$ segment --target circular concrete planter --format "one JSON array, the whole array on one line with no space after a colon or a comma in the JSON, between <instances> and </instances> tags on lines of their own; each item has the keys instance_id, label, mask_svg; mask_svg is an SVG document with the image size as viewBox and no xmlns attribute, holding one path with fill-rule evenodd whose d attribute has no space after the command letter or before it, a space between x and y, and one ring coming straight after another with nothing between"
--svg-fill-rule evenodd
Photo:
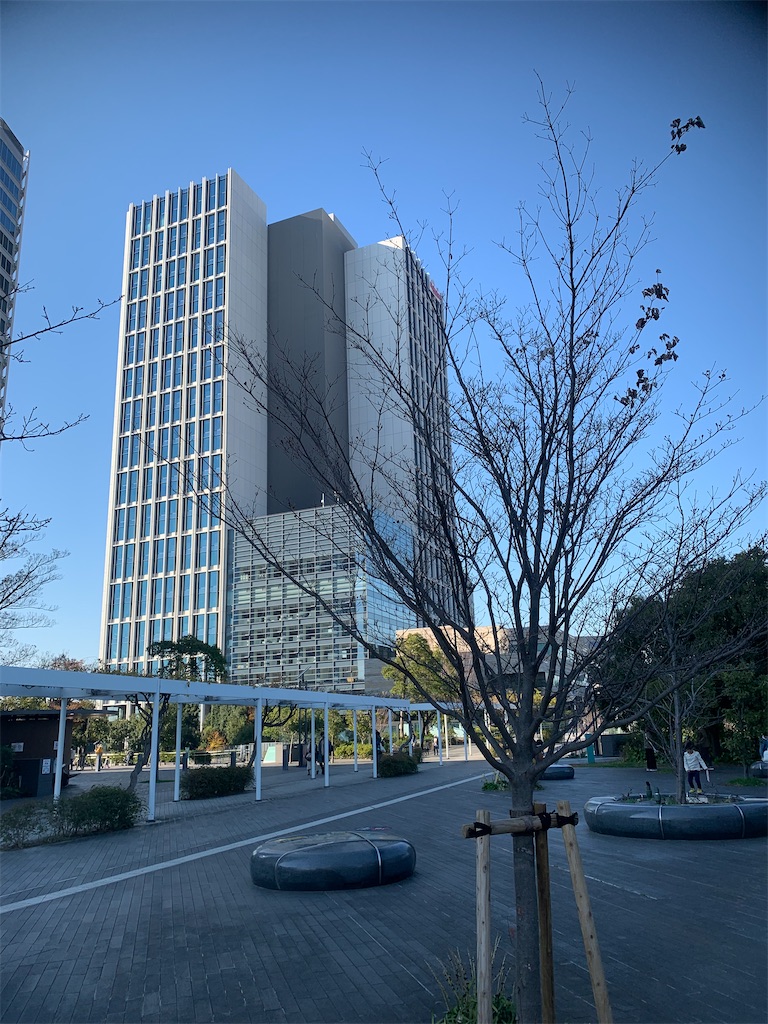
<instances>
[{"instance_id":1,"label":"circular concrete planter","mask_svg":"<svg viewBox=\"0 0 768 1024\"><path fill-rule=\"evenodd\" d=\"M768 800L741 800L731 803L707 804L659 805L652 801L626 802L615 796L592 797L584 807L586 821L590 830L603 834L636 838L693 840L710 839L736 839L768 836Z\"/></svg>"},{"instance_id":2,"label":"circular concrete planter","mask_svg":"<svg viewBox=\"0 0 768 1024\"><path fill-rule=\"evenodd\" d=\"M384 829L364 829L354 832L338 832L279 838L261 843L252 853L250 869L253 884L269 889L312 891L350 889L389 884L409 877L415 869L415 850L409 842Z\"/></svg>"},{"instance_id":3,"label":"circular concrete planter","mask_svg":"<svg viewBox=\"0 0 768 1024\"><path fill-rule=\"evenodd\" d=\"M748 776L754 778L768 780L768 762L759 759L751 764L748 770Z\"/></svg>"},{"instance_id":4,"label":"circular concrete planter","mask_svg":"<svg viewBox=\"0 0 768 1024\"><path fill-rule=\"evenodd\" d=\"M574 778L574 768L570 765L556 763L547 767L540 778L545 781L556 780L570 779Z\"/></svg>"}]
</instances>

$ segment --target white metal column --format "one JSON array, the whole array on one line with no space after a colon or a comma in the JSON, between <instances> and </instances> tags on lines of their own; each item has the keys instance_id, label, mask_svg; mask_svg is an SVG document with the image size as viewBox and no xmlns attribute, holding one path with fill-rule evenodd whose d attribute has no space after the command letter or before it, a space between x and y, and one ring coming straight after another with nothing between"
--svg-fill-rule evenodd
<instances>
[{"instance_id":1,"label":"white metal column","mask_svg":"<svg viewBox=\"0 0 768 1024\"><path fill-rule=\"evenodd\" d=\"M57 749L57 756L55 764L54 792L53 799L57 802L61 795L64 758L64 751L66 732L66 723L67 701L67 697L62 697L61 701L58 728Z\"/></svg>"},{"instance_id":2,"label":"white metal column","mask_svg":"<svg viewBox=\"0 0 768 1024\"><path fill-rule=\"evenodd\" d=\"M160 689L158 681L153 700L150 757L150 763L151 767L149 785L147 821L152 823L155 819L157 774L158 774L158 753Z\"/></svg>"},{"instance_id":3,"label":"white metal column","mask_svg":"<svg viewBox=\"0 0 768 1024\"><path fill-rule=\"evenodd\" d=\"M177 707L176 734L175 739L175 760L174 783L174 802L179 802L180 798L181 742L183 705L178 702Z\"/></svg>"},{"instance_id":4,"label":"white metal column","mask_svg":"<svg viewBox=\"0 0 768 1024\"><path fill-rule=\"evenodd\" d=\"M254 715L254 733L255 751L254 772L256 796L256 802L262 800L262 718L263 698L258 697Z\"/></svg>"},{"instance_id":5,"label":"white metal column","mask_svg":"<svg viewBox=\"0 0 768 1024\"><path fill-rule=\"evenodd\" d=\"M329 712L328 705L326 702L323 707L324 738L323 743L324 788L328 788L330 784L329 757Z\"/></svg>"}]
</instances>

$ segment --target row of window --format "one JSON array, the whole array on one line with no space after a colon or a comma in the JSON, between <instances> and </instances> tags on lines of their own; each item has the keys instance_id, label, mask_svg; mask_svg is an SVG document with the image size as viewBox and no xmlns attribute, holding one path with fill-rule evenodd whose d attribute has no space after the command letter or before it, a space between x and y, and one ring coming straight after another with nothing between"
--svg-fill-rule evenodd
<instances>
[{"instance_id":1,"label":"row of window","mask_svg":"<svg viewBox=\"0 0 768 1024\"><path fill-rule=\"evenodd\" d=\"M156 616L168 616L178 613L218 608L220 574L218 570L185 573L177 579L172 577L143 580L135 584L131 582L113 584L110 588L109 607L109 619L114 620L146 617L147 613Z\"/></svg>"},{"instance_id":2,"label":"row of window","mask_svg":"<svg viewBox=\"0 0 768 1024\"><path fill-rule=\"evenodd\" d=\"M158 431L150 430L143 436L137 433L120 438L118 450L118 471L139 468L141 460L150 469L156 458L161 462L181 459L182 429L181 425L162 428ZM189 458L221 450L223 443L222 437L223 419L219 416L196 423L188 423L184 429L184 457ZM145 498L151 498L152 472L145 474ZM126 494L131 490L130 478L126 488ZM118 481L118 494L124 490ZM195 466L186 467L190 472L194 472ZM198 466L198 476L203 468Z\"/></svg>"},{"instance_id":3,"label":"row of window","mask_svg":"<svg viewBox=\"0 0 768 1024\"><path fill-rule=\"evenodd\" d=\"M158 295L151 300L143 299L128 304L126 311L126 333L129 334L137 330L142 331L146 329L149 315L149 322L152 327L174 320L182 320L186 315L193 316L200 312L201 306L204 312L225 306L225 276L203 282L202 286L195 284L166 292L164 296ZM181 324L177 327L183 334L183 328Z\"/></svg>"},{"instance_id":4,"label":"row of window","mask_svg":"<svg viewBox=\"0 0 768 1024\"><path fill-rule=\"evenodd\" d=\"M224 337L224 310L219 310L214 313L207 313L201 318L194 315L192 319L166 323L163 328L153 327L147 336L146 330L140 328L137 334L128 333L125 340L123 365L127 366L137 362L143 362L145 358L154 359L159 358L162 338L162 355L168 355L183 352L186 333L187 348L197 349L202 332L203 344L209 346L216 341L221 342ZM136 322L140 324L145 321L146 311L139 308ZM223 361L223 347L219 346L221 356L219 361ZM193 296L193 304L197 301Z\"/></svg>"},{"instance_id":5,"label":"row of window","mask_svg":"<svg viewBox=\"0 0 768 1024\"><path fill-rule=\"evenodd\" d=\"M177 423L183 418L193 419L197 416L208 416L212 413L219 413L223 411L223 381L214 381L213 383L193 384L186 389L185 401L183 388L163 392L158 396L151 394L146 398L126 399L121 405L119 425L121 434L141 430L143 425L149 431L158 424ZM148 451L155 451L153 440L148 437L146 444ZM135 391L137 382L133 380L131 387Z\"/></svg>"},{"instance_id":6,"label":"row of window","mask_svg":"<svg viewBox=\"0 0 768 1024\"><path fill-rule=\"evenodd\" d=\"M177 567L182 570L213 568L220 564L220 530L195 534L189 533L179 537L174 536L168 537L156 536L154 541L141 541L138 545L131 539L131 525L129 521L117 531L119 540L121 531L130 538L127 544L118 543L113 547L112 568L112 580L116 582L151 575L156 576L175 572ZM159 523L156 534L175 532L175 524ZM169 502L171 506L177 503Z\"/></svg>"},{"instance_id":7,"label":"row of window","mask_svg":"<svg viewBox=\"0 0 768 1024\"><path fill-rule=\"evenodd\" d=\"M156 197L152 200L133 206L132 223L132 232L133 236L152 231L153 224L156 230L164 227L167 223L172 225L179 221L186 221L189 215L189 188L184 188L165 196ZM227 205L227 177L223 175L194 185L192 191L192 215L199 216L203 211L203 198L205 194L205 211L209 212Z\"/></svg>"},{"instance_id":8,"label":"row of window","mask_svg":"<svg viewBox=\"0 0 768 1024\"><path fill-rule=\"evenodd\" d=\"M222 378L224 373L224 350L222 345L214 347L206 347L199 356L197 351L190 351L187 356L186 365L186 382L189 386L197 381L199 367L201 380L206 381L212 378ZM158 383L161 390L181 387L184 364L182 355L174 358L164 358L161 363L152 362L146 367L147 387L148 394L158 390ZM145 375L145 366L139 366L134 369L126 368L123 373L123 399L137 397L142 394ZM223 381L218 381L219 385L223 388Z\"/></svg>"},{"instance_id":9,"label":"row of window","mask_svg":"<svg viewBox=\"0 0 768 1024\"><path fill-rule=\"evenodd\" d=\"M133 271L150 266L150 262L159 263L164 259L173 259L187 255L188 249L194 252L205 246L211 246L226 241L226 209L193 220L191 224L191 233L187 223L172 226L164 230L157 231L154 236L146 234L133 239L130 245L129 269Z\"/></svg>"},{"instance_id":10,"label":"row of window","mask_svg":"<svg viewBox=\"0 0 768 1024\"><path fill-rule=\"evenodd\" d=\"M146 467L143 471L142 501L149 502L154 497L159 498L215 490L222 486L222 456L217 454L157 466L156 474L153 466ZM116 486L115 505L132 505L138 503L139 483L139 469L119 472ZM219 496L208 494L200 504L197 517L203 516L209 506L212 513L219 515ZM184 501L195 501L193 497Z\"/></svg>"},{"instance_id":11,"label":"row of window","mask_svg":"<svg viewBox=\"0 0 768 1024\"><path fill-rule=\"evenodd\" d=\"M23 179L23 170L22 165L9 148L4 141L0 139L0 162L6 166L11 173L21 183Z\"/></svg>"},{"instance_id":12,"label":"row of window","mask_svg":"<svg viewBox=\"0 0 768 1024\"><path fill-rule=\"evenodd\" d=\"M146 645L164 640L172 640L174 635L179 638L190 634L208 644L215 645L218 641L218 614L213 612L181 615L175 619L169 616L163 619L155 618L150 620L148 632L146 621L116 623L108 627L106 656L109 663L124 662L130 659L143 659L146 651ZM156 667L156 663L150 663L150 667ZM134 672L139 670L134 665Z\"/></svg>"},{"instance_id":13,"label":"row of window","mask_svg":"<svg viewBox=\"0 0 768 1024\"><path fill-rule=\"evenodd\" d=\"M185 255L167 260L165 264L157 263L152 272L152 292L158 293L187 283L187 271L189 267L189 282L198 282L201 276L207 278L224 273L226 264L226 245L223 244L203 250L202 257L200 252L193 253L189 261ZM147 297L149 293L150 279L150 269L148 268L132 271L129 276L128 293L129 301ZM165 266L165 275L162 274Z\"/></svg>"}]
</instances>

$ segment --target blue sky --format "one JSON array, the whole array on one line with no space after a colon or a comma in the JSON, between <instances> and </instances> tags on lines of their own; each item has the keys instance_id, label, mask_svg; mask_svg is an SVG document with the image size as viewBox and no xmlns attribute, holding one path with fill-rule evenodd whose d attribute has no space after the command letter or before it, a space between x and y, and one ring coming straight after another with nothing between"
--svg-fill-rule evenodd
<instances>
[{"instance_id":1,"label":"blue sky","mask_svg":"<svg viewBox=\"0 0 768 1024\"><path fill-rule=\"evenodd\" d=\"M505 291L514 306L517 285L495 242L511 232L519 200L535 202L543 149L521 115L536 112L536 71L557 96L571 83L570 123L591 130L597 181L608 193L623 182L633 157L652 162L667 150L669 121L699 115L706 124L682 159L671 161L642 212L655 213L654 240L637 267L643 277L661 267L672 297L665 329L681 337L680 395L689 381L714 364L729 371L738 404L753 404L766 390L766 25L764 4L676 2L248 2L4 2L1 7L0 112L32 155L20 278L34 287L17 303L16 332L38 327L43 304L52 316L120 294L126 209L130 203L233 167L265 201L270 222L321 206L337 215L360 245L387 237L393 230L360 153L364 148L387 160L384 176L397 191L403 220L440 226L444 189L460 199L458 234L472 252L468 266L475 283ZM53 519L44 546L68 549L61 580L47 590L56 625L18 637L45 651L96 660L98 652L118 330L117 306L99 319L26 346L27 364L11 366L10 401L20 411L35 405L53 422L86 412L89 422L58 438L37 442L32 451L5 444L2 454L3 502ZM766 416L760 409L739 430L743 440L700 484L715 487L737 466L766 478ZM440 280L428 233L419 255Z\"/></svg>"}]
</instances>

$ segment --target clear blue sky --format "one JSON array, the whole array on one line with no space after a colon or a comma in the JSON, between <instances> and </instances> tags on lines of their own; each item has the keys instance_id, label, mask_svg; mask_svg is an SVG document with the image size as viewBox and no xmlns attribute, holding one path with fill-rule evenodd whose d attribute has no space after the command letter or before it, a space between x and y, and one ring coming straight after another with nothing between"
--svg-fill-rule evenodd
<instances>
[{"instance_id":1,"label":"clear blue sky","mask_svg":"<svg viewBox=\"0 0 768 1024\"><path fill-rule=\"evenodd\" d=\"M750 404L766 391L766 26L763 3L547 2L89 2L6 2L2 3L1 113L32 156L20 276L35 287L17 302L16 333L36 328L43 304L54 317L120 293L125 216L129 203L233 167L266 202L270 222L321 206L337 215L360 245L387 237L393 230L360 155L364 147L387 159L386 178L397 190L404 221L439 225L443 189L461 198L458 232L471 250L473 280L517 295L495 242L512 231L518 200L535 201L541 149L520 115L535 112L536 70L554 93L575 85L569 120L592 131L598 181L607 191L621 184L634 156L651 161L667 149L670 119L700 115L708 127L693 138L687 155L669 166L645 210L656 213L655 240L637 268L644 277L661 267L673 298L665 328L681 337L681 386L713 363L728 369L741 403ZM85 412L87 424L28 450L5 444L2 456L3 502L53 519L44 545L70 550L59 581L45 595L57 609L55 626L20 637L47 652L97 659L118 332L117 307L100 319L26 346L27 365L11 367L10 400L19 411L35 405L53 422ZM747 422L721 473L740 466L766 477L766 418L762 409ZM421 258L438 273L434 256L426 244ZM701 485L719 482L714 469Z\"/></svg>"}]
</instances>

